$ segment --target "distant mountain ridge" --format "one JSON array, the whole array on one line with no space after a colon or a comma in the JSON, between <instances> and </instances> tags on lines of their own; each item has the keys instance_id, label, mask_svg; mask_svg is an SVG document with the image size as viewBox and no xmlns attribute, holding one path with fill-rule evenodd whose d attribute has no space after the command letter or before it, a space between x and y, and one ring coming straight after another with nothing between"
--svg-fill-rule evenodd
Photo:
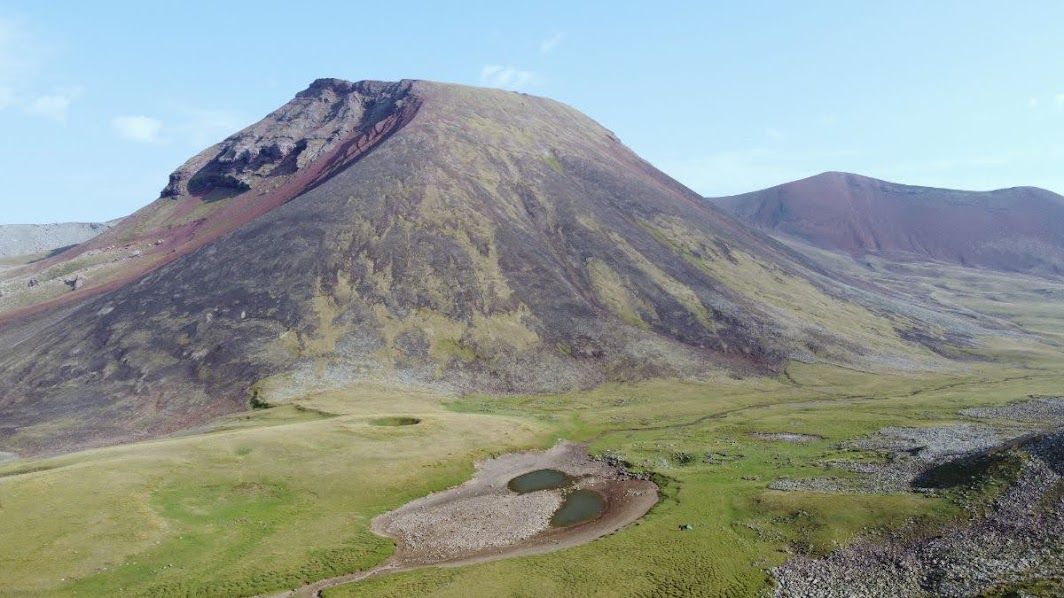
<instances>
[{"instance_id":1,"label":"distant mountain ridge","mask_svg":"<svg viewBox=\"0 0 1064 598\"><path fill-rule=\"evenodd\" d=\"M57 223L53 224L12 224L0 225L0 257L9 257L44 253L83 243L97 236L110 228L113 223Z\"/></svg>"},{"instance_id":2,"label":"distant mountain ridge","mask_svg":"<svg viewBox=\"0 0 1064 598\"><path fill-rule=\"evenodd\" d=\"M856 255L874 254L905 259L927 259L998 270L1064 275L1064 197L1035 187L1019 187L983 192L963 191L904 185L848 173L830 172L766 189L710 201L748 224L773 234L794 238L825 249Z\"/></svg>"}]
</instances>

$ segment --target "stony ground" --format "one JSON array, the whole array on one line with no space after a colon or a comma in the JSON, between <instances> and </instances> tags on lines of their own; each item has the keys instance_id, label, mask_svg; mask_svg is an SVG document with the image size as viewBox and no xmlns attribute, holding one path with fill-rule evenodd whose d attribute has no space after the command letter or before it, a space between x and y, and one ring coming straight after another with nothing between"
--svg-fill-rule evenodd
<instances>
[{"instance_id":1,"label":"stony ground","mask_svg":"<svg viewBox=\"0 0 1064 598\"><path fill-rule=\"evenodd\" d=\"M855 476L831 476L797 479L779 479L770 484L771 489L791 491L903 493L913 491L912 480L933 465L948 458L989 449L1018 434L1003 435L993 428L983 425L962 424L919 428L887 428L848 444L848 448L879 451L885 454L885 463L841 461L822 462L823 467L859 475Z\"/></svg>"},{"instance_id":2,"label":"stony ground","mask_svg":"<svg viewBox=\"0 0 1064 598\"><path fill-rule=\"evenodd\" d=\"M18 256L42 253L69 246L79 244L92 238L109 228L111 223L63 223L61 224L18 224L0 225L0 256Z\"/></svg>"},{"instance_id":3,"label":"stony ground","mask_svg":"<svg viewBox=\"0 0 1064 598\"><path fill-rule=\"evenodd\" d=\"M791 442L795 443L810 442L819 440L823 437L807 434L781 432L783 433L778 433L750 432L750 436L764 440L784 442Z\"/></svg>"},{"instance_id":4,"label":"stony ground","mask_svg":"<svg viewBox=\"0 0 1064 598\"><path fill-rule=\"evenodd\" d=\"M974 408L961 411L960 414L965 416L991 419L1003 419L1023 421L1040 421L1064 424L1064 396L1038 396L1028 400L1014 403L999 407Z\"/></svg>"},{"instance_id":5,"label":"stony ground","mask_svg":"<svg viewBox=\"0 0 1064 598\"><path fill-rule=\"evenodd\" d=\"M502 496L495 495L475 496L408 513L391 528L401 538L404 545L411 550L435 554L442 560L455 551L476 551L514 545L547 529L552 515L562 504L562 492L546 490L522 495Z\"/></svg>"},{"instance_id":6,"label":"stony ground","mask_svg":"<svg viewBox=\"0 0 1064 598\"><path fill-rule=\"evenodd\" d=\"M452 566L554 551L578 545L617 531L645 515L658 500L657 486L646 480L630 476L622 466L589 458L585 445L562 441L549 450L509 454L479 462L473 479L459 486L418 499L374 519L371 529L396 541L396 552L387 562L370 570L323 580L274 596L278 598L293 596L317 596L325 589L375 576L431 566ZM549 520L562 502L563 490L541 490L518 496L506 486L515 477L538 469L558 469L575 479L568 489L590 489L602 494L607 504L606 512L595 520L564 528L550 528Z\"/></svg>"},{"instance_id":7,"label":"stony ground","mask_svg":"<svg viewBox=\"0 0 1064 598\"><path fill-rule=\"evenodd\" d=\"M882 429L878 433L857 440L852 444L857 448L868 450L886 450L896 454L907 453L917 458L929 461L986 449L999 445L1002 439L994 428L984 425L962 424L956 425L914 428L891 427Z\"/></svg>"},{"instance_id":8,"label":"stony ground","mask_svg":"<svg viewBox=\"0 0 1064 598\"><path fill-rule=\"evenodd\" d=\"M837 551L822 559L796 558L773 571L778 581L777 598L801 597L818 598L840 597L921 596L964 597L976 595L999 584L1027 577L1047 576L1064 570L1064 503L1059 495L1064 467L1064 432L1058 432L1025 449L1030 459L1018 481L997 501L992 513L969 527L946 533L936 538L907 542L899 540L865 541Z\"/></svg>"},{"instance_id":9,"label":"stony ground","mask_svg":"<svg viewBox=\"0 0 1064 598\"><path fill-rule=\"evenodd\" d=\"M509 454L478 463L476 477L461 486L425 497L379 517L373 523L374 530L395 539L398 547L394 562L404 564L433 564L519 549L546 541L548 533L551 544L562 542L569 535L579 536L589 531L600 535L603 529L615 529L642 515L656 500L656 493L635 494L655 489L649 482L629 478L622 468L590 459L583 445L564 442L547 451ZM562 471L575 479L570 489L591 489L605 495L608 506L607 513L597 521L571 528L551 530L548 522L563 500L563 490L543 490L517 496L506 486L512 478L535 470L548 468ZM642 511L629 509L629 503L639 503L645 506Z\"/></svg>"},{"instance_id":10,"label":"stony ground","mask_svg":"<svg viewBox=\"0 0 1064 598\"><path fill-rule=\"evenodd\" d=\"M1004 583L1060 575L1064 567L1064 433L1061 429L1016 447L1025 461L1018 478L994 503L988 515L972 515L971 524L948 530L931 539L909 528L889 538L867 538L822 558L798 557L772 571L777 580L776 598L807 597L811 598L939 596L946 597L973 596ZM828 478L778 481L773 487L790 490L863 491L898 492L913 488L915 477L932 467L963 455L979 454L1006 441L986 425L961 425L919 429L889 428L855 442L858 447L891 451L892 459L884 465L850 464L865 477L858 480ZM1001 419L1051 421L1064 404L1061 397L1036 397L1004 407L964 411L965 415Z\"/></svg>"}]
</instances>

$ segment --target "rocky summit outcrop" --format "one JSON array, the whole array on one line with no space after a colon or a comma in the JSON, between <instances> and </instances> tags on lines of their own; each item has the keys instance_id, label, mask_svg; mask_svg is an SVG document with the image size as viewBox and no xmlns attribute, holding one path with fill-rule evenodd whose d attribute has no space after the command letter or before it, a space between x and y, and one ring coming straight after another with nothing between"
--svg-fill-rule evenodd
<instances>
[{"instance_id":1,"label":"rocky summit outcrop","mask_svg":"<svg viewBox=\"0 0 1064 598\"><path fill-rule=\"evenodd\" d=\"M337 79L319 79L290 102L261 121L197 155L171 174L169 182L161 193L161 197L238 193L255 188L277 174L292 174L307 168L335 150L342 144L346 146L341 156L333 157L341 162L357 157L404 124L417 112L418 99L410 96L411 81L388 83L369 81L354 83Z\"/></svg>"},{"instance_id":2,"label":"rocky summit outcrop","mask_svg":"<svg viewBox=\"0 0 1064 598\"><path fill-rule=\"evenodd\" d=\"M11 447L25 455L168 433L246 407L250 396L274 402L301 392L378 379L491 392L556 391L658 376L701 376L724 369L746 374L769 373L787 359L918 367L938 358L903 339L896 328L919 326L921 315L884 300L867 304L858 290L845 288L798 254L744 226L640 159L607 130L567 105L523 94L417 81L355 83L319 80L281 109L194 158L176 171L162 197L77 253L83 262L101 252L118 251L116 260L86 275L85 288L65 295L47 311L13 317L0 327L0 449ZM973 322L954 330L948 317L935 325L962 336Z\"/></svg>"},{"instance_id":3,"label":"rocky summit outcrop","mask_svg":"<svg viewBox=\"0 0 1064 598\"><path fill-rule=\"evenodd\" d=\"M982 192L941 189L897 184L848 173L831 172L751 193L709 200L745 222L773 234L855 256L872 254L889 259L926 260L1006 271L1064 276L1064 197L1043 189L1020 187Z\"/></svg>"},{"instance_id":4,"label":"rocky summit outcrop","mask_svg":"<svg viewBox=\"0 0 1064 598\"><path fill-rule=\"evenodd\" d=\"M408 122L416 114L420 100L410 92L413 81L390 83L373 81L351 82L334 79L320 79L272 114L199 153L172 173L159 198L102 234L63 253L33 263L26 274L47 283L55 272L87 275L93 281L79 296L41 293L0 304L0 322L32 312L49 311L100 293L110 291L225 235L312 188L353 163Z\"/></svg>"},{"instance_id":5,"label":"rocky summit outcrop","mask_svg":"<svg viewBox=\"0 0 1064 598\"><path fill-rule=\"evenodd\" d=\"M110 228L111 223L60 223L58 224L20 224L0 225L0 257L8 257L30 255L50 252L82 243L95 237Z\"/></svg>"}]
</instances>

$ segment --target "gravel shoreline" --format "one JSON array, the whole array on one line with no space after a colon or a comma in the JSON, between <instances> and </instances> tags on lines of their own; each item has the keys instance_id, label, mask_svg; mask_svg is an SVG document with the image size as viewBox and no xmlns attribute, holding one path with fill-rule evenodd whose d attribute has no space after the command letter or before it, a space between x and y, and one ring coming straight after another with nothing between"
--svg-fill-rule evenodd
<instances>
[{"instance_id":1,"label":"gravel shoreline","mask_svg":"<svg viewBox=\"0 0 1064 598\"><path fill-rule=\"evenodd\" d=\"M657 486L650 481L630 476L623 467L589 458L585 445L563 441L547 451L509 454L477 463L474 477L462 485L415 500L395 510L376 517L370 524L374 532L392 538L396 543L396 552L388 561L373 569L316 582L275 596L317 596L325 589L371 577L430 566L459 566L504 558L544 553L583 544L621 529L646 514L658 499ZM550 518L561 503L565 490L592 490L601 493L607 504L606 512L595 520L563 528L551 528ZM512 478L539 469L558 469L576 480L564 490L543 490L521 495L511 492L506 486Z\"/></svg>"},{"instance_id":2,"label":"gravel shoreline","mask_svg":"<svg viewBox=\"0 0 1064 598\"><path fill-rule=\"evenodd\" d=\"M590 458L583 445L563 441L548 451L515 453L480 462L473 478L460 486L413 501L396 510L377 517L370 526L375 532L396 539L397 549L393 562L404 564L436 564L503 553L511 549L545 544L558 545L570 536L581 537L591 530L599 530L604 519L608 527L625 505L634 502L647 505L643 513L656 501L656 487L648 481L631 478L623 469ZM513 493L506 485L515 477L538 469L558 469L576 480L567 490L585 489L597 491L606 498L607 512L597 520L568 528L550 528L550 518L563 501L564 490L543 490L521 495Z\"/></svg>"}]
</instances>

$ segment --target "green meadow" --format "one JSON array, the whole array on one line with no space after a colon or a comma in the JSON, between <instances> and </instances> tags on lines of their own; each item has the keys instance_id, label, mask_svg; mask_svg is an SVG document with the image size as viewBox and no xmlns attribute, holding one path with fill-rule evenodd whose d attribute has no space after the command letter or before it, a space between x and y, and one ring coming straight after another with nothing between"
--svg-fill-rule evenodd
<instances>
[{"instance_id":1,"label":"green meadow","mask_svg":"<svg viewBox=\"0 0 1064 598\"><path fill-rule=\"evenodd\" d=\"M962 511L950 495L832 495L768 490L772 479L824 476L823 460L863 458L839 443L889 425L924 426L964 420L955 414L963 407L1004 403L1034 394L1060 392L1064 378L1051 361L1034 360L1023 368L973 364L964 375L872 375L838 368L793 364L777 379L722 379L700 382L655 381L634 385L607 385L591 391L550 396L449 398L405 389L366 386L312 396L290 404L233 417L213 429L193 435L10 464L0 469L0 584L3 595L129 595L134 596L251 595L371 567L389 557L392 543L367 531L371 517L417 497L467 480L476 459L506 451L548 446L561 437L589 442L592 453L617 455L652 475L662 488L662 501L640 523L606 538L562 552L455 568L427 569L378 578L329 591L328 595L538 595L673 595L750 596L769 586L764 570L797 553L821 554L859 534L897 527L914 518L945 525ZM750 432L790 432L820 436L812 442L790 443L756 438Z\"/></svg>"},{"instance_id":2,"label":"green meadow","mask_svg":"<svg viewBox=\"0 0 1064 598\"><path fill-rule=\"evenodd\" d=\"M984 339L949 368L931 372L862 372L833 366L791 363L776 378L721 376L699 381L656 380L555 395L519 396L448 396L410 388L367 385L307 396L286 404L235 415L189 435L0 465L0 596L236 596L262 594L373 567L390 557L392 543L369 532L369 520L410 500L469 479L475 460L510 451L548 447L561 438L587 442L592 453L622 458L661 486L662 501L641 521L610 536L561 552L448 568L430 568L379 577L326 591L328 596L584 596L755 596L772 586L766 570L796 554L824 554L855 537L908 526L928 532L964 519L971 502L992 495L993 486L934 494L827 494L770 490L773 479L848 475L822 465L833 460L877 460L879 454L848 448L848 441L887 426L927 426L973 421L957 414L966 407L1003 404L1039 394L1064 395L1064 360L1057 346L1019 334ZM927 277L926 284L948 300L990 311L1052 339L1060 334L1064 307L1048 304L1035 285L1011 287L987 277L978 293L995 299L983 305L954 278ZM819 439L794 444L755 436L755 432L807 434Z\"/></svg>"},{"instance_id":3,"label":"green meadow","mask_svg":"<svg viewBox=\"0 0 1064 598\"><path fill-rule=\"evenodd\" d=\"M1060 392L1064 377L1052 369L977 368L967 376L883 377L824 367L793 366L787 371L795 382L734 381L703 385L659 382L551 397L465 399L453 406L464 411L496 413L553 423L572 437L590 440L592 453L621 455L642 470L654 472L665 497L638 525L592 543L557 553L454 568L433 568L377 578L325 592L327 596L468 596L472 590L482 595L525 596L561 595L704 596L754 596L772 585L764 570L795 554L824 554L858 534L873 534L917 521L928 531L966 517L965 505L978 493L929 495L830 494L770 491L767 484L781 476L796 478L841 474L817 464L834 459L875 459L876 455L838 447L842 442L887 426L926 426L967 421L955 412L966 406L1004 403L1034 394ZM820 435L822 440L794 443L757 439L750 432L785 432ZM692 524L692 530L680 531L681 524Z\"/></svg>"},{"instance_id":4,"label":"green meadow","mask_svg":"<svg viewBox=\"0 0 1064 598\"><path fill-rule=\"evenodd\" d=\"M214 430L190 436L89 451L45 460L12 463L0 469L0 595L159 596L227 596L252 595L372 566L391 555L392 543L367 531L370 518L426 493L460 483L470 476L474 460L491 454L546 444L549 432L538 423L506 417L449 413L437 397L420 392L365 387L307 398L297 405L257 411L229 420ZM376 426L379 417L407 417L420 420L416 425Z\"/></svg>"}]
</instances>

